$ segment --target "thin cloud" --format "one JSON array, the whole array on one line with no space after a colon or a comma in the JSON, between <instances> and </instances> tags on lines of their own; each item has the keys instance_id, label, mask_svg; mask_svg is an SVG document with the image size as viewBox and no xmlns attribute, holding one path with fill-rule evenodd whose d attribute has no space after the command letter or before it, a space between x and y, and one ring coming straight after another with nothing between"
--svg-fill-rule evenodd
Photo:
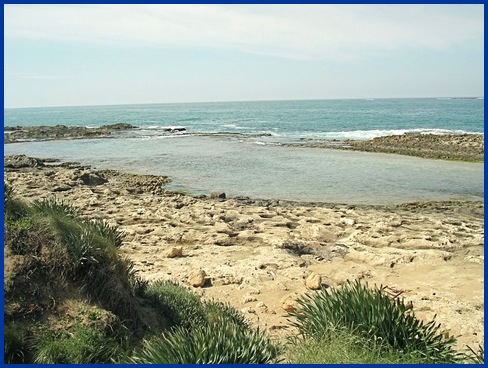
<instances>
[{"instance_id":1,"label":"thin cloud","mask_svg":"<svg viewBox=\"0 0 488 368\"><path fill-rule=\"evenodd\" d=\"M444 49L471 39L483 40L484 29L483 5L165 5L4 5L4 33L6 41L16 39L33 39L59 42L86 43L120 46L171 46L216 48L293 59L363 58L399 49Z\"/></svg>"}]
</instances>

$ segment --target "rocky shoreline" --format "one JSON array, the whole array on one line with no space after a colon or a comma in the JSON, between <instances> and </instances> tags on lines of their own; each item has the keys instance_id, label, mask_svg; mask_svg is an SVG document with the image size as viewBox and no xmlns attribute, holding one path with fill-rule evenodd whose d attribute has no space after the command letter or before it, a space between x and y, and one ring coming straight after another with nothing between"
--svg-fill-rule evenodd
<instances>
[{"instance_id":1,"label":"rocky shoreline","mask_svg":"<svg viewBox=\"0 0 488 368\"><path fill-rule=\"evenodd\" d=\"M96 128L91 128L75 126L70 126L70 127L63 125L49 126L9 127L4 127L4 144L28 141L41 141L67 139L103 138L109 137L111 135L115 132L137 128L135 126L124 123L118 124L106 125Z\"/></svg>"},{"instance_id":2,"label":"rocky shoreline","mask_svg":"<svg viewBox=\"0 0 488 368\"><path fill-rule=\"evenodd\" d=\"M397 154L433 159L455 160L480 162L484 161L484 134L447 134L443 135L412 133L406 133L402 135L379 137L367 141L345 140L302 139L300 143L288 144L283 146L291 146L338 149ZM114 133L126 130L137 129L137 127L126 123L105 125L98 128L70 127L62 125L50 126L4 127L4 144L28 141L40 141L66 139L101 138L111 137ZM168 128L167 133L181 133L186 128ZM228 136L227 133L218 133L213 135Z\"/></svg>"},{"instance_id":3,"label":"rocky shoreline","mask_svg":"<svg viewBox=\"0 0 488 368\"><path fill-rule=\"evenodd\" d=\"M374 138L370 140L347 140L343 141L337 140L310 139L304 138L297 144L290 144L290 146L298 146L316 148L322 148L337 149L370 152L396 154L412 156L431 159L456 160L463 161L484 162L484 135L480 134L446 134L440 135L434 134L406 133L401 135L394 135Z\"/></svg>"},{"instance_id":4,"label":"rocky shoreline","mask_svg":"<svg viewBox=\"0 0 488 368\"><path fill-rule=\"evenodd\" d=\"M349 149L363 151L401 154L426 158L468 161L484 161L484 135L471 134L449 135L419 134L417 133L409 133L401 135L389 136L375 138L367 141L345 141Z\"/></svg>"},{"instance_id":5,"label":"rocky shoreline","mask_svg":"<svg viewBox=\"0 0 488 368\"><path fill-rule=\"evenodd\" d=\"M285 312L294 308L293 299L322 285L336 287L348 280L360 279L371 285L381 285L411 301L418 317L437 321L452 334L458 336L459 346L484 344L484 202L441 202L409 203L397 206L354 206L342 204L299 203L276 200L259 200L243 197L228 199L222 194L194 197L168 191L163 187L169 178L147 175L132 175L110 170L97 171L74 163L62 163L19 156L4 157L4 177L18 195L28 200L56 197L78 207L84 217L106 219L127 234L121 252L133 261L140 275L147 280L170 279L180 282L206 298L225 301L243 311L248 319L277 336L285 336L291 332Z\"/></svg>"}]
</instances>

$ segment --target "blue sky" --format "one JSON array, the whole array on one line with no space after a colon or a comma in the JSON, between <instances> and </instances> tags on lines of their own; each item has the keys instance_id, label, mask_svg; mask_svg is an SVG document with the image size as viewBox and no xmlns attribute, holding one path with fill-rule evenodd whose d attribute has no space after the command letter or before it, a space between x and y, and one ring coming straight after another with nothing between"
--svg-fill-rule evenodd
<instances>
[{"instance_id":1,"label":"blue sky","mask_svg":"<svg viewBox=\"0 0 488 368\"><path fill-rule=\"evenodd\" d=\"M406 97L484 96L484 5L258 5L4 5L4 95L5 107L65 106L146 103L260 100Z\"/></svg>"}]
</instances>

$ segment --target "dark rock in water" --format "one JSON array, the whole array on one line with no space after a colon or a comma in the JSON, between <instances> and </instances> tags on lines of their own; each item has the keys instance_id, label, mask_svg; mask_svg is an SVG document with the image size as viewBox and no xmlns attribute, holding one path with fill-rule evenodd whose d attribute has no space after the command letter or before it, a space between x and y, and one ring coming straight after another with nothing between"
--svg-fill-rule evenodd
<instances>
[{"instance_id":1,"label":"dark rock in water","mask_svg":"<svg viewBox=\"0 0 488 368\"><path fill-rule=\"evenodd\" d=\"M43 161L41 159L25 156L27 155L15 155L11 156L8 156L4 158L4 167L7 168L12 168L16 169L26 167L43 167L44 165Z\"/></svg>"},{"instance_id":2,"label":"dark rock in water","mask_svg":"<svg viewBox=\"0 0 488 368\"><path fill-rule=\"evenodd\" d=\"M226 194L223 192L213 192L212 194L211 192L210 198L215 199L226 199Z\"/></svg>"},{"instance_id":3,"label":"dark rock in water","mask_svg":"<svg viewBox=\"0 0 488 368\"><path fill-rule=\"evenodd\" d=\"M37 141L67 139L98 138L105 137L110 137L111 133L115 131L126 130L136 128L135 126L125 123L117 123L119 124L106 125L96 128L90 128L78 126L67 126L63 125L49 126L38 126L22 127L22 129L11 129L8 133L4 133L4 143L12 143L22 141Z\"/></svg>"},{"instance_id":4,"label":"dark rock in water","mask_svg":"<svg viewBox=\"0 0 488 368\"><path fill-rule=\"evenodd\" d=\"M82 174L82 175L78 178L82 180L84 184L90 186L103 184L107 182L107 180L94 173L87 172Z\"/></svg>"},{"instance_id":5,"label":"dark rock in water","mask_svg":"<svg viewBox=\"0 0 488 368\"><path fill-rule=\"evenodd\" d=\"M117 124L105 125L104 125L100 127L101 129L116 130L124 130L137 128L137 127L127 123L115 123Z\"/></svg>"},{"instance_id":6,"label":"dark rock in water","mask_svg":"<svg viewBox=\"0 0 488 368\"><path fill-rule=\"evenodd\" d=\"M184 127L168 127L170 128L165 128L164 131L173 133L178 132L182 132L186 131L186 128Z\"/></svg>"}]
</instances>

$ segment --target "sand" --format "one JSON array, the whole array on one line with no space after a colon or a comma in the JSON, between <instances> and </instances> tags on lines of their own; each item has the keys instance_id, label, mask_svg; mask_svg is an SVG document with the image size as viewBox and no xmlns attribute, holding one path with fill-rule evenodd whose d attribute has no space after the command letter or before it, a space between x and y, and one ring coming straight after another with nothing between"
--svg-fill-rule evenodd
<instances>
[{"instance_id":1,"label":"sand","mask_svg":"<svg viewBox=\"0 0 488 368\"><path fill-rule=\"evenodd\" d=\"M15 193L27 200L56 197L74 204L86 218L104 218L127 234L120 252L132 260L141 277L147 280L170 279L182 283L203 297L227 302L245 313L246 317L275 336L282 337L294 332L289 325L286 309L293 307L293 298L321 285L337 287L349 280L357 280L384 287L391 293L398 293L413 304L416 316L429 321L434 317L450 334L458 337L459 349L467 344L473 347L484 342L484 202L446 202L414 203L391 207L312 204L242 198L194 197L166 191L163 186L166 177L121 174L114 171L97 171L74 164L54 165L32 160L24 166L13 164L4 170L5 180L15 188Z\"/></svg>"}]
</instances>

